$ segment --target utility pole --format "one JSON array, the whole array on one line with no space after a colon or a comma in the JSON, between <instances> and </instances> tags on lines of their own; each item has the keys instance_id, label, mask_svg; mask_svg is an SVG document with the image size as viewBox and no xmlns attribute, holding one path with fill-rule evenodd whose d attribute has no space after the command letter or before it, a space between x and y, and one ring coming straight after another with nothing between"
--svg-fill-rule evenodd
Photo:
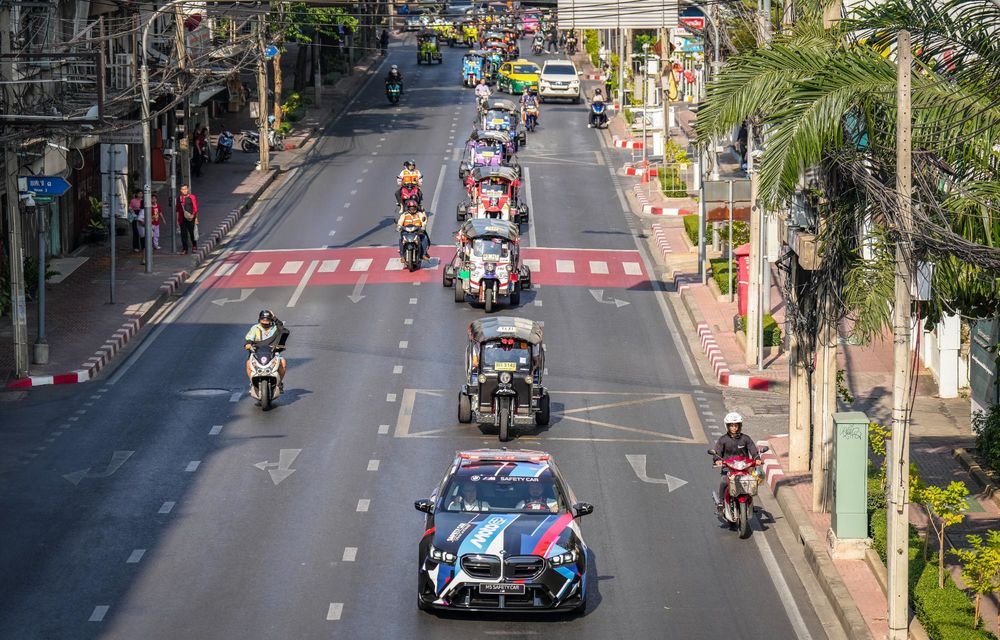
<instances>
[{"instance_id":1,"label":"utility pole","mask_svg":"<svg viewBox=\"0 0 1000 640\"><path fill-rule=\"evenodd\" d=\"M15 378L23 378L29 375L29 362L23 265L24 253L19 200L18 179L19 164L14 143L8 143L4 150L5 164L5 177L7 200L6 212L8 224L8 243L13 326L15 358ZM11 4L3 3L0 7L0 52L8 56L12 50ZM2 61L2 76L9 81L13 80L13 60L5 56ZM17 101L13 82L4 84L5 98L8 105L14 105Z\"/></svg>"},{"instance_id":2,"label":"utility pole","mask_svg":"<svg viewBox=\"0 0 1000 640\"><path fill-rule=\"evenodd\" d=\"M747 315L744 327L746 342L745 363L751 367L756 366L760 347L757 326L761 318L760 302L762 246L760 242L761 234L761 210L758 203L759 191L759 181L756 168L754 126L747 122L747 141L748 146L747 161L747 171L750 176L751 200L750 221L750 238L749 273Z\"/></svg>"},{"instance_id":3,"label":"utility pole","mask_svg":"<svg viewBox=\"0 0 1000 640\"><path fill-rule=\"evenodd\" d=\"M899 202L899 215L896 246L895 295L893 310L894 372L891 456L887 462L889 488L887 517L888 623L890 640L906 640L908 633L908 549L909 461L911 299L910 290L912 275L910 266L912 215L911 191L912 187L911 84L912 50L909 31L899 31L897 45L897 168L896 189Z\"/></svg>"},{"instance_id":4,"label":"utility pole","mask_svg":"<svg viewBox=\"0 0 1000 640\"><path fill-rule=\"evenodd\" d=\"M269 133L267 87L267 73L265 55L265 41L264 37L265 23L265 18L263 14L258 17L257 33L258 49L258 64L257 68L258 76L257 81L258 89L259 141L259 154L258 171L269 171Z\"/></svg>"},{"instance_id":5,"label":"utility pole","mask_svg":"<svg viewBox=\"0 0 1000 640\"><path fill-rule=\"evenodd\" d=\"M172 158L171 197L169 205L166 209L171 220L171 252L177 252L177 226L175 207L177 195L176 183L178 163L180 174L180 184L191 185L190 146L190 138L188 134L190 123L190 104L187 96L186 77L187 60L186 47L186 32L184 24L184 17L180 5L176 5L174 9L175 21L175 43L179 73L179 81L186 84L179 87L184 97L181 106L181 122L177 122L175 109L173 119L176 144L176 159Z\"/></svg>"},{"instance_id":6,"label":"utility pole","mask_svg":"<svg viewBox=\"0 0 1000 640\"><path fill-rule=\"evenodd\" d=\"M37 217L38 255L37 294L38 298L37 311L37 336L33 348L33 363L38 364L47 364L49 360L49 346L46 339L45 317L46 261L46 236L48 232L49 204L40 203L36 205L35 212Z\"/></svg>"},{"instance_id":7,"label":"utility pole","mask_svg":"<svg viewBox=\"0 0 1000 640\"><path fill-rule=\"evenodd\" d=\"M832 415L836 410L837 339L836 312L832 291L821 291L821 297L819 301L819 320L815 374L815 387L812 456L813 511L823 513L828 512L830 503L830 483L832 447Z\"/></svg>"},{"instance_id":8,"label":"utility pole","mask_svg":"<svg viewBox=\"0 0 1000 640\"><path fill-rule=\"evenodd\" d=\"M800 332L792 326L788 332L789 344L789 422L788 426L789 442L788 450L789 470L793 472L806 472L809 468L810 428L810 412L811 406L808 376L805 364L806 346L800 343ZM788 307L798 307L800 281L806 277L796 258L792 258L789 276L791 293Z\"/></svg>"}]
</instances>

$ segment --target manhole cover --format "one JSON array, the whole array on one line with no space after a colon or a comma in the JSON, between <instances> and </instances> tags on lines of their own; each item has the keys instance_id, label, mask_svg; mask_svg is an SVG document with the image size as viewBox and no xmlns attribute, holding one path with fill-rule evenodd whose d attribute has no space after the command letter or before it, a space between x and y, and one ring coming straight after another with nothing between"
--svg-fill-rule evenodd
<instances>
[{"instance_id":1,"label":"manhole cover","mask_svg":"<svg viewBox=\"0 0 1000 640\"><path fill-rule=\"evenodd\" d=\"M181 395L189 397L210 397L230 394L230 390L219 388L199 388L197 389L189 389L181 391Z\"/></svg>"}]
</instances>

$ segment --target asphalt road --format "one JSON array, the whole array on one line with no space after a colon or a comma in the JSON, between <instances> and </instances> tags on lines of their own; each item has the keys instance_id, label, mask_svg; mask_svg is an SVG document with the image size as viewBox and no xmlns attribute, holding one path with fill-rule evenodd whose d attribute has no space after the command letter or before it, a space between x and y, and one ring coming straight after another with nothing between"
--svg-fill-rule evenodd
<instances>
[{"instance_id":1,"label":"asphalt road","mask_svg":"<svg viewBox=\"0 0 1000 640\"><path fill-rule=\"evenodd\" d=\"M390 57L406 74L406 92L399 107L388 106L377 78L323 137L311 162L289 177L278 194L262 202L228 259L209 275L111 376L71 389L37 390L28 402L1 407L5 451L0 469L0 638L450 638L474 634L590 638L822 638L823 629L776 538L774 519L764 515L751 540L741 540L717 522L708 496L719 480L704 452L721 425L721 396L694 374L665 304L652 286L612 170L622 159L602 149L598 133L587 129L585 105L547 103L520 159L527 169L533 220L524 242L535 249L540 284L510 313L544 321L554 416L550 427L521 434L512 445L551 451L578 496L597 507L580 525L592 551L590 600L586 616L432 616L415 609L417 546L424 518L411 506L440 480L456 449L498 445L491 430L456 423L456 395L462 379L466 327L483 309L456 303L440 283L440 267L410 274L384 268L396 242L391 194L402 160L413 157L424 173L436 255L449 257L458 199L457 155L474 118L472 93L459 86L461 49L444 50L445 64L417 68L412 47L392 48ZM286 392L266 414L246 396L242 336L264 306L274 309L292 330ZM678 478L682 485L642 481L626 456L645 456L648 479ZM30 463L18 454L46 440Z\"/></svg>"}]
</instances>

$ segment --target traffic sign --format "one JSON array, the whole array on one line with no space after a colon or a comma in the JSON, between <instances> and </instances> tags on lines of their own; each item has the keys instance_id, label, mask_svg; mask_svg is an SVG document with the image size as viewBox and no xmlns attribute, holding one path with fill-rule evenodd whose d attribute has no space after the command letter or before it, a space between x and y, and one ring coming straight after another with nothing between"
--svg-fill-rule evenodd
<instances>
[{"instance_id":1,"label":"traffic sign","mask_svg":"<svg viewBox=\"0 0 1000 640\"><path fill-rule=\"evenodd\" d=\"M705 27L705 15L698 7L689 7L684 9L679 16L679 22L684 25L694 30L702 31Z\"/></svg>"},{"instance_id":2,"label":"traffic sign","mask_svg":"<svg viewBox=\"0 0 1000 640\"><path fill-rule=\"evenodd\" d=\"M270 45L264 49L264 55L265 59L271 59L278 55L279 51L278 46Z\"/></svg>"},{"instance_id":3,"label":"traffic sign","mask_svg":"<svg viewBox=\"0 0 1000 640\"><path fill-rule=\"evenodd\" d=\"M25 176L26 185L25 191L41 196L48 196L57 197L61 196L68 191L70 187L70 183L63 178L58 176Z\"/></svg>"}]
</instances>

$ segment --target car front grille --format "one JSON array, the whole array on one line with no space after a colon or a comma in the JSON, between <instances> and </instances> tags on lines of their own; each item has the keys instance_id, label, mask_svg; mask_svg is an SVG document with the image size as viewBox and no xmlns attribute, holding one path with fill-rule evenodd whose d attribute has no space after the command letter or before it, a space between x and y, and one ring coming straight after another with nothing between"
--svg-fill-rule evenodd
<instances>
[{"instance_id":1,"label":"car front grille","mask_svg":"<svg viewBox=\"0 0 1000 640\"><path fill-rule=\"evenodd\" d=\"M486 579L494 579L500 577L501 564L498 557L490 555L467 555L462 557L461 564L463 570L472 577Z\"/></svg>"},{"instance_id":2,"label":"car front grille","mask_svg":"<svg viewBox=\"0 0 1000 640\"><path fill-rule=\"evenodd\" d=\"M545 562L543 558L539 556L515 556L509 558L506 563L507 567L505 573L506 578L519 579L531 579L538 575L544 568Z\"/></svg>"}]
</instances>

